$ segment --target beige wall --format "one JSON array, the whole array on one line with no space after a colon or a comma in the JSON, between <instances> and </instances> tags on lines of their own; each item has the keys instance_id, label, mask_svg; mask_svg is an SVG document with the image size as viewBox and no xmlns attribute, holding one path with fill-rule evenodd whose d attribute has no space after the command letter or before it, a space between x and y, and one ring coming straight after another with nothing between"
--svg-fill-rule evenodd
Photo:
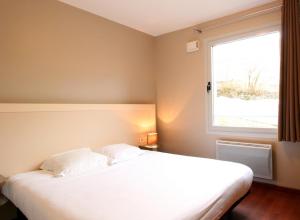
<instances>
[{"instance_id":1,"label":"beige wall","mask_svg":"<svg viewBox=\"0 0 300 220\"><path fill-rule=\"evenodd\" d=\"M280 24L280 11L231 24L214 29L204 31L200 36L196 34L189 28L171 33L161 36L156 39L156 55L157 91L157 104L158 130L160 137L160 142L163 150L170 152L205 157L215 158L215 141L219 138L234 140L243 140L248 141L272 143L274 148L274 162L276 183L283 186L300 189L300 143L295 144L291 143L279 143L274 139L258 139L242 138L212 135L208 134L206 130L206 118L205 114L207 103L205 99L206 91L206 82L204 44L205 40L243 31L250 28L258 28L273 24ZM185 53L185 46L188 41L197 39L200 41L200 51L195 53L189 54ZM211 22L200 26L207 26L220 23L231 19L227 18Z\"/></svg>"},{"instance_id":2,"label":"beige wall","mask_svg":"<svg viewBox=\"0 0 300 220\"><path fill-rule=\"evenodd\" d=\"M153 68L153 50L154 38L150 36L75 8L54 0L0 0L0 102L34 102L89 103L154 103L155 91Z\"/></svg>"}]
</instances>

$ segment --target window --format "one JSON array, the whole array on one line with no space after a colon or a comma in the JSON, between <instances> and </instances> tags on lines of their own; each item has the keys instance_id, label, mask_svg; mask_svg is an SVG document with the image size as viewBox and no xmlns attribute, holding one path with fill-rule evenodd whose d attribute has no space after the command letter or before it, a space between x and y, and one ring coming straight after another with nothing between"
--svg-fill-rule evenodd
<instances>
[{"instance_id":1,"label":"window","mask_svg":"<svg viewBox=\"0 0 300 220\"><path fill-rule=\"evenodd\" d=\"M278 28L261 32L255 32L240 36L236 36L232 38L219 40L209 44L209 81L208 85L209 105L209 130L234 133L262 135L268 134L273 136L276 134L278 117L279 88L280 66L280 32Z\"/></svg>"}]
</instances>

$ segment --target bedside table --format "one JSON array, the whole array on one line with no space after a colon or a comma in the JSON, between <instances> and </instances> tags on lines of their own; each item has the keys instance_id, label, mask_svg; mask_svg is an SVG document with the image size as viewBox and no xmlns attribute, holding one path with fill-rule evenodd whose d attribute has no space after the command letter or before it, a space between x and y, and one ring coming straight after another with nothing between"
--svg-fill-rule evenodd
<instances>
[{"instance_id":1,"label":"bedside table","mask_svg":"<svg viewBox=\"0 0 300 220\"><path fill-rule=\"evenodd\" d=\"M146 145L144 146L139 146L140 149L145 150L154 151L158 151L158 145Z\"/></svg>"},{"instance_id":2,"label":"bedside table","mask_svg":"<svg viewBox=\"0 0 300 220\"><path fill-rule=\"evenodd\" d=\"M0 175L0 206L4 205L7 201L7 199L3 196L1 192L2 188L2 187L4 184L6 180L6 178Z\"/></svg>"}]
</instances>

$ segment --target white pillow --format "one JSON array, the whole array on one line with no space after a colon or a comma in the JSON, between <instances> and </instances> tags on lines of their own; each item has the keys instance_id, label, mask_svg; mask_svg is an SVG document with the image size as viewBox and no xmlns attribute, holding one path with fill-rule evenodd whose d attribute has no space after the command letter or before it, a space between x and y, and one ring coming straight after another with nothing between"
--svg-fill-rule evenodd
<instances>
[{"instance_id":1,"label":"white pillow","mask_svg":"<svg viewBox=\"0 0 300 220\"><path fill-rule=\"evenodd\" d=\"M93 169L107 167L107 163L108 161L106 156L98 154L93 152L88 148L81 148L75 150L69 151L51 156L50 158L44 161L40 168L52 172L56 176L77 175Z\"/></svg>"},{"instance_id":2,"label":"white pillow","mask_svg":"<svg viewBox=\"0 0 300 220\"><path fill-rule=\"evenodd\" d=\"M113 145L109 145L102 147L95 148L94 151L98 153L102 154L108 157L110 165L118 163L124 161L129 160L138 156L145 152L141 150L138 147L126 144L115 144Z\"/></svg>"}]
</instances>

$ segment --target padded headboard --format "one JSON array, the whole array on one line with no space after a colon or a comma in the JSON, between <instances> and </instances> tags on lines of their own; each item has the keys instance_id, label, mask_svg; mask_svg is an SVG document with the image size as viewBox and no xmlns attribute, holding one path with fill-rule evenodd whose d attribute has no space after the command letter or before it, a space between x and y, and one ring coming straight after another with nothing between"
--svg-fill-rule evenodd
<instances>
[{"instance_id":1,"label":"padded headboard","mask_svg":"<svg viewBox=\"0 0 300 220\"><path fill-rule=\"evenodd\" d=\"M149 104L0 104L0 174L6 176L10 176L17 173L37 169L43 160L53 154L80 147L93 147L116 143L127 143L137 145L141 135L147 132L156 130L155 115L155 105Z\"/></svg>"}]
</instances>

